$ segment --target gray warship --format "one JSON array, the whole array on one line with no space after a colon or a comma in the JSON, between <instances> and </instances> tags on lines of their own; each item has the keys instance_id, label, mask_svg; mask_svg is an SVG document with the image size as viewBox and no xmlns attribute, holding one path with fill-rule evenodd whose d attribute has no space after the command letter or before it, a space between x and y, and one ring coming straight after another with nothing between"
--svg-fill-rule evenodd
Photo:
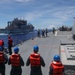
<instances>
[{"instance_id":1,"label":"gray warship","mask_svg":"<svg viewBox=\"0 0 75 75\"><path fill-rule=\"evenodd\" d=\"M34 30L34 26L30 23L27 23L27 20L17 19L19 18L14 18L14 20L10 21L7 22L7 27L3 28L5 29L0 29L0 33L12 34L16 34L25 33L32 32Z\"/></svg>"}]
</instances>

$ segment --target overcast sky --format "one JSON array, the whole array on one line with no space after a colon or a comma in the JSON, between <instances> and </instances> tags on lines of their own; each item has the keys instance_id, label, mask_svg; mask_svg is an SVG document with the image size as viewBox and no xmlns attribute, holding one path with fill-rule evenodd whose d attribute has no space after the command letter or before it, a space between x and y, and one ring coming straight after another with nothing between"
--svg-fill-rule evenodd
<instances>
[{"instance_id":1,"label":"overcast sky","mask_svg":"<svg viewBox=\"0 0 75 75\"><path fill-rule=\"evenodd\" d=\"M14 18L25 19L29 22L28 23L34 24L33 25L37 30L38 28L41 29L54 27L58 27L63 25L72 26L74 21L73 17L75 17L75 0L0 0L0 28L5 28L7 26L7 22L10 21L12 21Z\"/></svg>"}]
</instances>

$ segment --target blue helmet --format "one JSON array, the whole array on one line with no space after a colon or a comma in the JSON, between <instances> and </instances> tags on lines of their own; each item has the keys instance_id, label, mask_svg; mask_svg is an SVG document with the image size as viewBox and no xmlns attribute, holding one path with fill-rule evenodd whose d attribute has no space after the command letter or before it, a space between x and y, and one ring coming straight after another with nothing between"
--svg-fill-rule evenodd
<instances>
[{"instance_id":1,"label":"blue helmet","mask_svg":"<svg viewBox=\"0 0 75 75\"><path fill-rule=\"evenodd\" d=\"M55 61L59 62L60 60L60 56L59 55L55 55L54 57L54 61Z\"/></svg>"},{"instance_id":2,"label":"blue helmet","mask_svg":"<svg viewBox=\"0 0 75 75\"><path fill-rule=\"evenodd\" d=\"M33 50L35 51L33 52L38 52L39 48L38 46L34 46Z\"/></svg>"},{"instance_id":3,"label":"blue helmet","mask_svg":"<svg viewBox=\"0 0 75 75\"><path fill-rule=\"evenodd\" d=\"M2 47L0 45L0 51L2 51Z\"/></svg>"},{"instance_id":4,"label":"blue helmet","mask_svg":"<svg viewBox=\"0 0 75 75\"><path fill-rule=\"evenodd\" d=\"M19 50L18 46L17 48L16 46L14 49L14 52L18 52Z\"/></svg>"}]
</instances>

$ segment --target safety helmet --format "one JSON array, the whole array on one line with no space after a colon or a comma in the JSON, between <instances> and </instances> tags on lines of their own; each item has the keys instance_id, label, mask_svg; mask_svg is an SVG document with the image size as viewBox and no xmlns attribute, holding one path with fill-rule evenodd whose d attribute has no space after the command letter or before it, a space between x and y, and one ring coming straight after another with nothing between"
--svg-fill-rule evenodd
<instances>
[{"instance_id":1,"label":"safety helmet","mask_svg":"<svg viewBox=\"0 0 75 75\"><path fill-rule=\"evenodd\" d=\"M2 51L2 47L0 45L0 51Z\"/></svg>"},{"instance_id":2,"label":"safety helmet","mask_svg":"<svg viewBox=\"0 0 75 75\"><path fill-rule=\"evenodd\" d=\"M39 48L38 46L34 46L33 50L34 52L38 52Z\"/></svg>"},{"instance_id":3,"label":"safety helmet","mask_svg":"<svg viewBox=\"0 0 75 75\"><path fill-rule=\"evenodd\" d=\"M19 50L18 46L17 48L16 46L14 49L14 52L18 52Z\"/></svg>"},{"instance_id":4,"label":"safety helmet","mask_svg":"<svg viewBox=\"0 0 75 75\"><path fill-rule=\"evenodd\" d=\"M59 55L55 55L54 57L54 61L55 61L59 62L60 60L60 56Z\"/></svg>"}]
</instances>

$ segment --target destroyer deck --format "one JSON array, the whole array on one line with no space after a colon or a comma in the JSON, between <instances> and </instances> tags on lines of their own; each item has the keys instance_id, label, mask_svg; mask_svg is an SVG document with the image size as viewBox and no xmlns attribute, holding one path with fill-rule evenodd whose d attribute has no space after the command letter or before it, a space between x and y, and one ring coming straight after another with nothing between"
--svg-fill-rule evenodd
<instances>
[{"instance_id":1,"label":"destroyer deck","mask_svg":"<svg viewBox=\"0 0 75 75\"><path fill-rule=\"evenodd\" d=\"M21 44L17 45L19 47L20 51L19 52L23 58L25 63L26 63L26 61L31 52L33 52L33 47L34 45L38 45L39 47L39 52L43 58L46 64L47 65L43 68L42 66L42 71L43 75L48 75L49 71L49 67L52 61L53 61L53 57L55 54L59 54L60 56L60 45L61 41L73 41L71 32L63 31L64 32L58 31L57 30L56 34L54 34L51 32L48 33L48 37L42 38L44 37L38 38L40 37L34 37L36 38L32 39L26 41ZM26 65L23 67L22 68L23 72L22 70L22 75L30 75L30 65L28 68ZM6 66L6 75L10 75L10 73L11 65L10 67L7 63ZM73 62L70 63L73 64ZM8 56L9 58L9 55Z\"/></svg>"}]
</instances>

